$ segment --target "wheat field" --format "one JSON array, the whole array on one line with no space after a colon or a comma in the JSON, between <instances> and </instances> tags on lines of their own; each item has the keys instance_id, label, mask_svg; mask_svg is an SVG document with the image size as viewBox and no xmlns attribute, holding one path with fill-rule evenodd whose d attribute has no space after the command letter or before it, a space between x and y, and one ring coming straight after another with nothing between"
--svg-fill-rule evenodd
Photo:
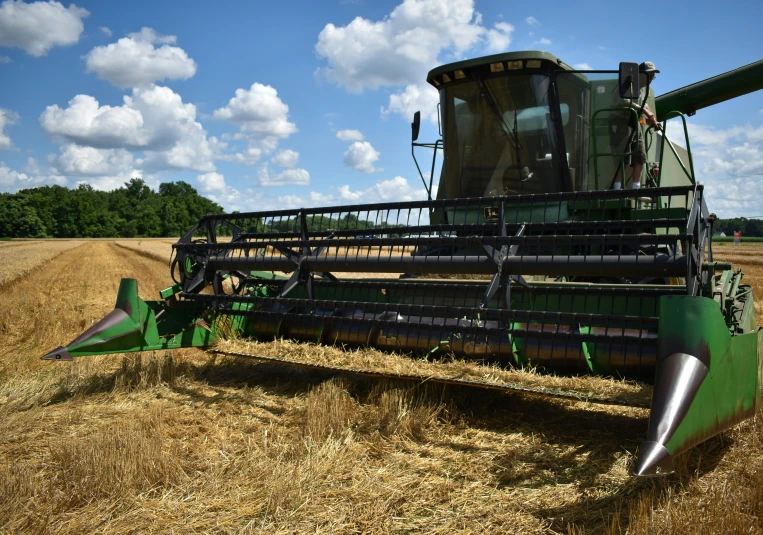
<instances>
[{"instance_id":1,"label":"wheat field","mask_svg":"<svg viewBox=\"0 0 763 535\"><path fill-rule=\"evenodd\" d=\"M756 417L678 457L678 474L662 479L633 479L627 474L647 425L647 410L431 385L374 381L210 355L197 350L77 358L72 364L40 361L38 356L70 340L112 309L120 277L138 278L141 298L156 299L160 289L172 284L163 252L171 241L116 242L100 240L50 253L0 286L0 461L0 533L459 533L757 533L763 531L763 431ZM227 348L360 368L375 367L422 374L445 373L553 388L648 398L649 387L630 382L544 376L453 361L437 364L369 350L348 351L287 342L237 342ZM763 317L763 247L715 247L716 256L744 267L747 281L759 288L754 297L758 318ZM1 257L13 257L4 246Z\"/></svg>"}]
</instances>

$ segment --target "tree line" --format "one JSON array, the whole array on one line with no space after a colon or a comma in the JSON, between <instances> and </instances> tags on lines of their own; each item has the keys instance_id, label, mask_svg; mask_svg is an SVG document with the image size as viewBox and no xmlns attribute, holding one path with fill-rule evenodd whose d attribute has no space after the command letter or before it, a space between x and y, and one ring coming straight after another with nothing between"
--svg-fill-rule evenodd
<instances>
[{"instance_id":1,"label":"tree line","mask_svg":"<svg viewBox=\"0 0 763 535\"><path fill-rule=\"evenodd\" d=\"M0 238L71 238L150 237L179 236L189 230L204 215L210 213L224 213L222 207L214 202L201 196L189 183L181 182L160 184L157 191L152 190L140 179L134 178L118 189L107 192L95 190L89 185L83 184L74 189L57 186L48 186L22 190L13 194L0 194Z\"/></svg>"},{"instance_id":2,"label":"tree line","mask_svg":"<svg viewBox=\"0 0 763 535\"><path fill-rule=\"evenodd\" d=\"M722 219L718 219L713 225L713 233L723 233L728 236L732 236L735 231L741 232L743 237L763 237L763 219L748 219L740 216L740 218Z\"/></svg>"},{"instance_id":3,"label":"tree line","mask_svg":"<svg viewBox=\"0 0 763 535\"><path fill-rule=\"evenodd\" d=\"M220 205L202 196L187 182L162 183L156 192L147 186L143 180L134 178L118 189L107 192L95 190L89 185L83 184L74 189L57 186L48 186L22 190L14 194L0 193L0 238L91 238L176 237L185 233L206 214L225 214ZM306 223L309 231L350 229L369 232L387 225L359 219L354 213L335 218L328 215L308 216ZM718 219L714 224L713 232L730 236L737 230L747 237L763 237L763 220L742 218ZM241 221L246 232L299 232L301 224L295 217L263 222L257 219ZM227 234L221 227L220 234Z\"/></svg>"},{"instance_id":4,"label":"tree line","mask_svg":"<svg viewBox=\"0 0 763 535\"><path fill-rule=\"evenodd\" d=\"M48 186L22 190L14 194L6 193L0 194L0 238L121 238L144 237L176 237L185 233L206 214L225 214L221 206L202 196L187 182L162 183L156 192L147 186L143 180L134 178L120 188L108 192L96 190L89 185L83 184L74 189L57 186ZM311 215L306 218L307 231L330 230L356 230L363 232L388 226L359 218L350 212L338 218L327 215ZM297 218L276 218L265 221L255 218L243 217L232 222L245 232L300 232L301 220ZM230 235L231 229L222 224L217 231L217 235Z\"/></svg>"}]
</instances>

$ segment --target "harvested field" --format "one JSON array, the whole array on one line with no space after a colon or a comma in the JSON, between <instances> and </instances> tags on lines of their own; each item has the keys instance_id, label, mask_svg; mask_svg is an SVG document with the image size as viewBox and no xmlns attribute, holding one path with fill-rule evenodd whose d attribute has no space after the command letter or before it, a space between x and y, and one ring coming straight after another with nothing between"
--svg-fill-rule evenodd
<instances>
[{"instance_id":1,"label":"harvested field","mask_svg":"<svg viewBox=\"0 0 763 535\"><path fill-rule=\"evenodd\" d=\"M135 239L131 240L118 240L114 242L117 246L133 250L145 256L152 257L168 263L172 254L172 245L177 242L177 239Z\"/></svg>"},{"instance_id":2,"label":"harvested field","mask_svg":"<svg viewBox=\"0 0 763 535\"><path fill-rule=\"evenodd\" d=\"M753 533L763 531L763 433L757 417L679 457L679 474L663 479L633 479L628 474L635 449L646 432L647 410L429 385L376 381L311 372L187 350L132 356L85 357L68 364L38 361L40 354L68 341L112 309L120 277L137 277L142 298L156 299L158 290L171 284L166 258L154 259L147 245L168 246L174 241L142 241L132 248L121 242L93 241L68 251L0 291L0 416L5 428L0 443L0 533L54 532L59 533L358 533ZM649 395L649 388L635 383L587 378L551 377L460 362L434 363L366 350L351 352L287 342L260 343L239 341L221 347L358 368L377 368L424 375L440 374L640 399ZM763 266L732 248L716 248L718 260L737 258L756 291L756 308L763 298Z\"/></svg>"},{"instance_id":3,"label":"harvested field","mask_svg":"<svg viewBox=\"0 0 763 535\"><path fill-rule=\"evenodd\" d=\"M743 247L730 245L713 246L714 259L732 262L735 268L741 267L744 273L742 284L752 285L753 289L754 302L759 324L763 324L763 243L747 243Z\"/></svg>"},{"instance_id":4,"label":"harvested field","mask_svg":"<svg viewBox=\"0 0 763 535\"><path fill-rule=\"evenodd\" d=\"M64 252L82 245L85 241L77 240L63 240L59 241L8 241L0 242L0 286L5 284L28 273L35 268L53 259Z\"/></svg>"}]
</instances>

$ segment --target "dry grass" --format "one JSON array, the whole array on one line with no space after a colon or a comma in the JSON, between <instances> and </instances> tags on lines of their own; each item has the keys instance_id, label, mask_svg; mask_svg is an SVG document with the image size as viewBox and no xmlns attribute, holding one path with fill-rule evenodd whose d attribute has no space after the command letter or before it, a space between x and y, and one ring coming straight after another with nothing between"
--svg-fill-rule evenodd
<instances>
[{"instance_id":1,"label":"dry grass","mask_svg":"<svg viewBox=\"0 0 763 535\"><path fill-rule=\"evenodd\" d=\"M421 384L381 383L206 355L194 350L127 356L86 357L71 364L39 362L38 355L69 340L111 309L121 275L139 278L141 297L152 298L170 282L165 263L103 241L68 252L0 291L0 420L5 428L0 443L0 533L397 533L749 533L763 530L763 429L753 419L679 457L679 475L659 480L633 479L627 475L633 453L646 431L645 411ZM644 395L644 388L632 383L542 376L459 362L432 363L369 351L342 352L334 349L277 342L242 346L250 351L342 365L475 378L618 395ZM759 281L763 268L748 262L746 280Z\"/></svg>"},{"instance_id":2,"label":"dry grass","mask_svg":"<svg viewBox=\"0 0 763 535\"><path fill-rule=\"evenodd\" d=\"M154 258L161 261L168 263L172 254L172 245L178 241L175 239L133 239L131 240L118 240L114 242L118 246L132 250L150 258Z\"/></svg>"},{"instance_id":3,"label":"dry grass","mask_svg":"<svg viewBox=\"0 0 763 535\"><path fill-rule=\"evenodd\" d=\"M35 268L51 260L65 251L78 247L85 242L80 240L64 240L51 242L40 241L6 242L0 242L0 287L28 273Z\"/></svg>"}]
</instances>

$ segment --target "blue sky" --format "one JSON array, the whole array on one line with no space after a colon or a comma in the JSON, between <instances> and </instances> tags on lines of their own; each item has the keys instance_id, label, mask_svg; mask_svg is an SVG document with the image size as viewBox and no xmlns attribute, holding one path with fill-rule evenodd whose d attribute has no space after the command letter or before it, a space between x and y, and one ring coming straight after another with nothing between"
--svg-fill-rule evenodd
<instances>
[{"instance_id":1,"label":"blue sky","mask_svg":"<svg viewBox=\"0 0 763 535\"><path fill-rule=\"evenodd\" d=\"M456 0L253 2L26 2L3 0L0 11L0 192L46 184L74 185L85 181L100 189L113 189L135 175L155 186L164 181L186 180L231 211L421 198L425 195L410 156L410 115L417 109L431 119L437 94L423 82L427 71L439 64L505 50L543 49L574 65L614 70L620 61L654 61L662 71L653 85L659 94L761 59L763 7L759 2L725 2L722 10L709 2L648 2L624 4L609 2L510 2ZM699 112L690 122L698 177L709 186L710 208L722 216L763 215L763 90ZM420 140L435 140L437 127L425 120Z\"/></svg>"}]
</instances>

